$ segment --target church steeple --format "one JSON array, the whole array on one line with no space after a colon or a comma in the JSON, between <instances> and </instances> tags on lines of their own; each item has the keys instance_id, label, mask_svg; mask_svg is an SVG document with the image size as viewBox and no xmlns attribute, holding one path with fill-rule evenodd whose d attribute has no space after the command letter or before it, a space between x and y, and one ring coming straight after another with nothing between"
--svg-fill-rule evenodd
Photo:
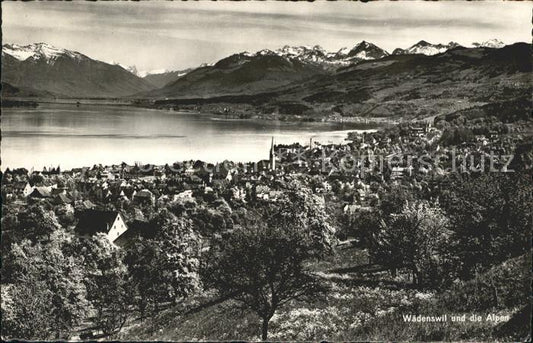
<instances>
[{"instance_id":1,"label":"church steeple","mask_svg":"<svg viewBox=\"0 0 533 343\"><path fill-rule=\"evenodd\" d=\"M274 137L272 136L271 144L270 155L270 164L271 170L275 170L276 166L275 167L276 157L275 159Z\"/></svg>"}]
</instances>

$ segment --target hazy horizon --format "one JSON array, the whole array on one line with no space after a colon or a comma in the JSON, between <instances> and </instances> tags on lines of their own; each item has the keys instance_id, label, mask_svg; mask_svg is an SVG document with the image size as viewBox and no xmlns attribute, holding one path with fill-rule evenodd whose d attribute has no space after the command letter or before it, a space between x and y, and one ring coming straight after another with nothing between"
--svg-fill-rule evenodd
<instances>
[{"instance_id":1,"label":"hazy horizon","mask_svg":"<svg viewBox=\"0 0 533 343\"><path fill-rule=\"evenodd\" d=\"M369 41L390 52L397 47L406 48L421 40L433 43L446 43L453 41L465 46L495 38L509 44L521 41L530 42L531 4L518 2L317 2L311 3L275 2L153 2L2 2L3 43L28 44L42 42L82 53L98 60L136 67L139 71L178 70L213 62L237 52L279 48L285 45L319 45L330 52L345 47L351 47L363 40Z\"/></svg>"}]
</instances>

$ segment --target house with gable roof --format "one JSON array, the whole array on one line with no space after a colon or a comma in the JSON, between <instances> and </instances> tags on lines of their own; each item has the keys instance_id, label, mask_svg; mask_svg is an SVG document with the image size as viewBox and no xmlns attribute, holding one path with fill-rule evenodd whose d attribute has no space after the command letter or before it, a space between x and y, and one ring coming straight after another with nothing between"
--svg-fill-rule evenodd
<instances>
[{"instance_id":1,"label":"house with gable roof","mask_svg":"<svg viewBox=\"0 0 533 343\"><path fill-rule=\"evenodd\" d=\"M90 237L99 233L104 233L111 242L115 242L118 238L128 230L128 227L124 220L124 219L120 212L114 211L88 210L78 214L79 221L75 228L75 232L81 236Z\"/></svg>"}]
</instances>

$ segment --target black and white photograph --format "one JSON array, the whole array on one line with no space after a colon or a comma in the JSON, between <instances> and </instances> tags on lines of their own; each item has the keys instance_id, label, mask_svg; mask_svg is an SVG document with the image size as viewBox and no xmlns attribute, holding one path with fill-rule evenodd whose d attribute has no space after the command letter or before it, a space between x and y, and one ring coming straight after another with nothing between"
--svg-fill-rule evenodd
<instances>
[{"instance_id":1,"label":"black and white photograph","mask_svg":"<svg viewBox=\"0 0 533 343\"><path fill-rule=\"evenodd\" d=\"M1 110L1 197L0 340L11 341L322 342L531 342L531 308L533 206L532 1L147 1L2 1Z\"/></svg>"}]
</instances>

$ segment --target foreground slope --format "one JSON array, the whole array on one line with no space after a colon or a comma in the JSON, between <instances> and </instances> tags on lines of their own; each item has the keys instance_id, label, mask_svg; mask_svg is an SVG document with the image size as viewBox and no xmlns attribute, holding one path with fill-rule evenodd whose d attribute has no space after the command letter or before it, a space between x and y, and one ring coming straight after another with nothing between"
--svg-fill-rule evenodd
<instances>
[{"instance_id":1,"label":"foreground slope","mask_svg":"<svg viewBox=\"0 0 533 343\"><path fill-rule=\"evenodd\" d=\"M490 340L497 339L523 341L529 332L528 316L521 318L521 310L527 307L529 288L527 275L530 263L530 255L525 255L508 260L469 281L456 283L448 290L438 293L414 289L391 281L378 272L373 275L339 274L324 272L318 274L330 290L326 297L312 302L292 301L271 319L271 339L283 341L314 341L325 340L372 341L394 340L407 341L427 341ZM254 314L238 309L231 300L218 299L207 293L171 308L152 318L130 325L113 339L128 340L194 341L201 340L257 340L261 322ZM444 313L458 315L476 313L484 318L480 323L465 322L447 323L406 323L403 319L403 314L439 315ZM361 257L359 252L350 249L343 252L343 259ZM485 320L489 314L510 318L503 321ZM507 326L518 320L519 331L508 330ZM492 298L495 290L499 296L497 302Z\"/></svg>"}]
</instances>

